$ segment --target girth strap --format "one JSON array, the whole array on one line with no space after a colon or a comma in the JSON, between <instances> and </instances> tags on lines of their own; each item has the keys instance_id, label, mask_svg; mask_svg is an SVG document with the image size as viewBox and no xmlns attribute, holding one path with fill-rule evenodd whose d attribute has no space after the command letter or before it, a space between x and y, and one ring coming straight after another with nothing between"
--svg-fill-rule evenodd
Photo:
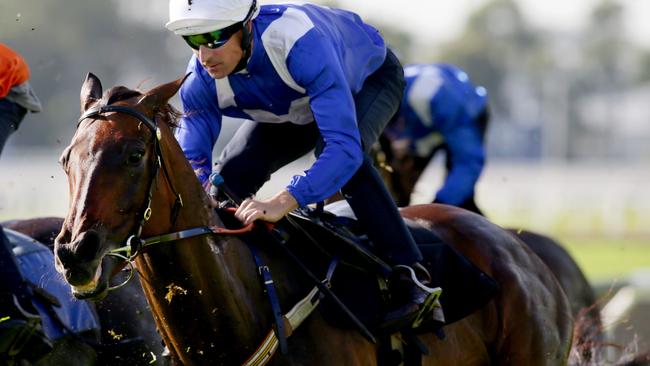
<instances>
[{"instance_id":1,"label":"girth strap","mask_svg":"<svg viewBox=\"0 0 650 366\"><path fill-rule=\"evenodd\" d=\"M321 299L324 295L316 286L288 312L281 317L286 333L284 336L279 336L277 330L271 329L253 355L242 364L242 366L262 366L269 362L277 349L281 339L289 337L316 308L319 304ZM338 263L338 258L334 258L330 264L326 277L322 282L328 285Z\"/></svg>"},{"instance_id":2,"label":"girth strap","mask_svg":"<svg viewBox=\"0 0 650 366\"><path fill-rule=\"evenodd\" d=\"M286 334L284 322L276 289L274 285L274 282L271 276L269 267L264 264L262 258L261 258L255 245L251 243L248 243L249 248L257 266L258 272L262 280L265 287L265 291L269 300L272 310L276 327L276 331L280 346L281 353L286 355L288 352L288 347L286 338Z\"/></svg>"}]
</instances>

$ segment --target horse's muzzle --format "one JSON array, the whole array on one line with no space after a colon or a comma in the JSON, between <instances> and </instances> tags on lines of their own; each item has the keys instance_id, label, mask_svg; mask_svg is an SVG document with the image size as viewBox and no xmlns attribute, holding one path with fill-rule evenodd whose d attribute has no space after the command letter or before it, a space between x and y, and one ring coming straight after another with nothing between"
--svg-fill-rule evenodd
<instances>
[{"instance_id":1,"label":"horse's muzzle","mask_svg":"<svg viewBox=\"0 0 650 366\"><path fill-rule=\"evenodd\" d=\"M81 234L77 240L72 243L67 244L63 243L56 243L55 248L55 263L58 271L63 274L67 282L73 286L85 286L97 280L99 276L100 269L98 268L101 261L101 245L102 239L98 232L90 230Z\"/></svg>"}]
</instances>

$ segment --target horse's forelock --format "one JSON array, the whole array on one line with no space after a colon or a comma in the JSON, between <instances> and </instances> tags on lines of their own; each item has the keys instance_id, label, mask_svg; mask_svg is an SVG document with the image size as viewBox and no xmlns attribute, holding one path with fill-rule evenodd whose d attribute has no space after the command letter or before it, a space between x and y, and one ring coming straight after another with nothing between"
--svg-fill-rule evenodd
<instances>
[{"instance_id":1,"label":"horse's forelock","mask_svg":"<svg viewBox=\"0 0 650 366\"><path fill-rule=\"evenodd\" d=\"M100 102L101 105L110 105L117 102L130 99L136 97L143 96L142 92L122 86L116 86L105 92ZM157 110L156 115L156 119L159 121L163 121L173 128L178 127L178 121L182 115L182 114L171 105L167 104Z\"/></svg>"}]
</instances>

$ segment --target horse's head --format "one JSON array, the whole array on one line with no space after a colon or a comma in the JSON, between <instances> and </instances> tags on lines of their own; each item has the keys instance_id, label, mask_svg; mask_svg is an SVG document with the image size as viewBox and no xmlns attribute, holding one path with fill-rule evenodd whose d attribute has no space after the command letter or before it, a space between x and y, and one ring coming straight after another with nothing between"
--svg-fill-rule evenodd
<instances>
[{"instance_id":1,"label":"horse's head","mask_svg":"<svg viewBox=\"0 0 650 366\"><path fill-rule=\"evenodd\" d=\"M164 139L171 137L169 125L178 115L167 102L179 89L182 79L162 85L144 93L122 87L113 87L102 96L102 87L98 78L89 73L81 89L81 113L76 132L69 146L63 152L60 162L67 175L69 184L69 209L61 231L55 241L55 260L57 269L71 286L74 296L80 298L101 298L107 293L109 277L120 261L104 258L110 250L123 245L132 234L138 239L144 223L151 213L151 198L153 187L158 185L158 191L164 180L156 179L162 159L161 144L161 129Z\"/></svg>"}]
</instances>

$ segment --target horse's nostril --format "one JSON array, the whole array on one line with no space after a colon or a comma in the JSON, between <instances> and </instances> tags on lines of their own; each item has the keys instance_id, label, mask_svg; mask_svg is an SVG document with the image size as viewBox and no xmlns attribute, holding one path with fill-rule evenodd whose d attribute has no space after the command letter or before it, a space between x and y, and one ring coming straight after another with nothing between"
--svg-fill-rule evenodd
<instances>
[{"instance_id":1,"label":"horse's nostril","mask_svg":"<svg viewBox=\"0 0 650 366\"><path fill-rule=\"evenodd\" d=\"M74 286L79 286L84 285L90 282L93 277L93 273L85 269L78 267L65 270L64 275L65 278L68 283Z\"/></svg>"},{"instance_id":2,"label":"horse's nostril","mask_svg":"<svg viewBox=\"0 0 650 366\"><path fill-rule=\"evenodd\" d=\"M100 248L101 242L101 237L96 231L88 230L79 241L76 246L77 247L76 254L78 260L82 262L89 262L95 260Z\"/></svg>"},{"instance_id":3,"label":"horse's nostril","mask_svg":"<svg viewBox=\"0 0 650 366\"><path fill-rule=\"evenodd\" d=\"M70 268L70 267L74 262L74 254L69 248L61 246L57 246L59 247L55 248L56 256L60 262L64 269L65 268Z\"/></svg>"},{"instance_id":4,"label":"horse's nostril","mask_svg":"<svg viewBox=\"0 0 650 366\"><path fill-rule=\"evenodd\" d=\"M73 272L72 270L67 270L64 272L64 276L67 282L69 283L74 279Z\"/></svg>"},{"instance_id":5,"label":"horse's nostril","mask_svg":"<svg viewBox=\"0 0 650 366\"><path fill-rule=\"evenodd\" d=\"M55 243L69 243L71 240L71 231L66 229L64 226L55 239Z\"/></svg>"}]
</instances>

